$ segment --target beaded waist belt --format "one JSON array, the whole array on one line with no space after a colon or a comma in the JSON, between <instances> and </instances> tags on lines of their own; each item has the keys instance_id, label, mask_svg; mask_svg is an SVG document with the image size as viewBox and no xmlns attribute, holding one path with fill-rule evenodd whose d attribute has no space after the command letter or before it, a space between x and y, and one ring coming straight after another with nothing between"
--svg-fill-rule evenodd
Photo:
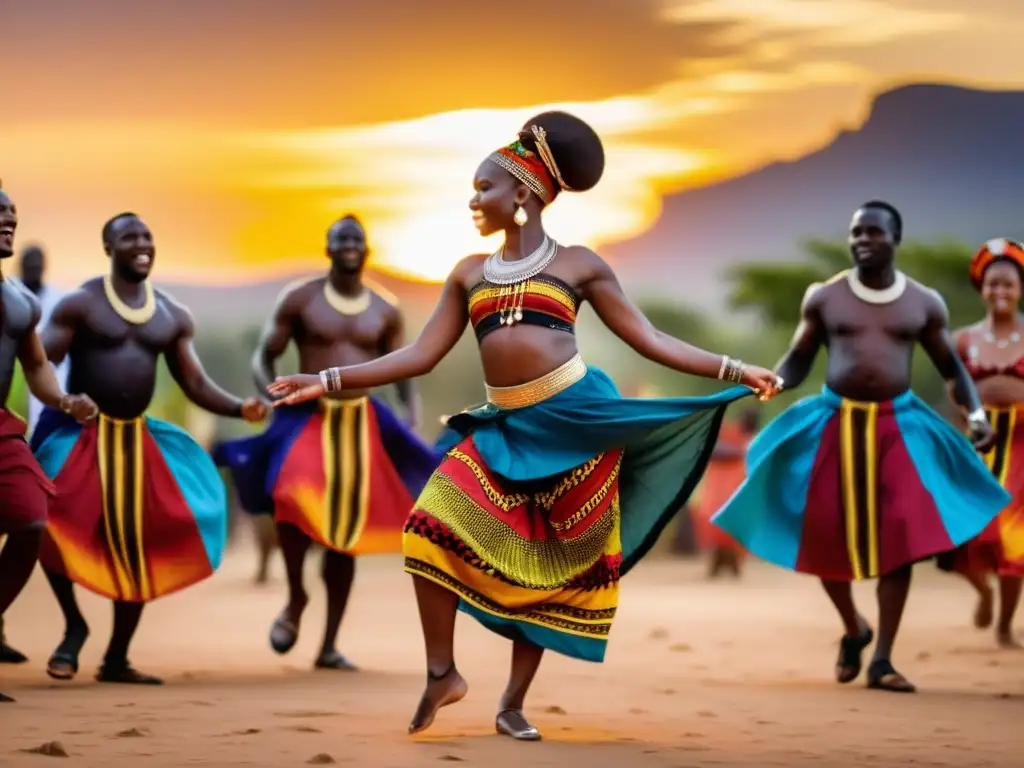
<instances>
[{"instance_id":1,"label":"beaded waist belt","mask_svg":"<svg viewBox=\"0 0 1024 768\"><path fill-rule=\"evenodd\" d=\"M545 375L526 384L504 387L496 387L486 386L487 399L490 403L504 409L522 408L537 404L565 390L582 379L587 374L587 367L581 356L577 354L567 362Z\"/></svg>"}]
</instances>

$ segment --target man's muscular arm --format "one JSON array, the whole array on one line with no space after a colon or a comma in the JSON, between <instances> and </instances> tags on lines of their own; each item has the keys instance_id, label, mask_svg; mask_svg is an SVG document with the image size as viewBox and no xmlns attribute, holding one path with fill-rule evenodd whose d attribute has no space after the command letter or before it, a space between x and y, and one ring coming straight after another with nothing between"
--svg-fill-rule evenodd
<instances>
[{"instance_id":1,"label":"man's muscular arm","mask_svg":"<svg viewBox=\"0 0 1024 768\"><path fill-rule=\"evenodd\" d=\"M251 363L256 387L267 397L267 387L276 379L275 363L284 353L294 334L299 311L298 290L293 290L284 293L279 299L270 318L265 325Z\"/></svg>"},{"instance_id":2,"label":"man's muscular arm","mask_svg":"<svg viewBox=\"0 0 1024 768\"><path fill-rule=\"evenodd\" d=\"M79 289L59 300L46 324L41 329L39 335L47 357L50 362L59 365L68 354L72 345L78 325L82 320L83 303L85 299L84 293Z\"/></svg>"},{"instance_id":3,"label":"man's muscular arm","mask_svg":"<svg viewBox=\"0 0 1024 768\"><path fill-rule=\"evenodd\" d=\"M22 338L18 351L18 358L23 370L27 386L32 395L46 407L63 410L82 422L96 414L96 406L88 396L74 396L66 394L58 380L48 358L48 352L35 328L41 315L39 309L36 305L30 331ZM60 355L61 360L66 353L66 346ZM71 344L68 336L67 347ZM55 309L61 309L60 305Z\"/></svg>"},{"instance_id":4,"label":"man's muscular arm","mask_svg":"<svg viewBox=\"0 0 1024 768\"><path fill-rule=\"evenodd\" d=\"M788 351L776 367L776 373L783 379L784 389L789 390L797 387L805 381L811 370L818 352L825 341L825 331L821 316L821 286L813 283L806 291L801 304L801 318Z\"/></svg>"},{"instance_id":5,"label":"man's muscular arm","mask_svg":"<svg viewBox=\"0 0 1024 768\"><path fill-rule=\"evenodd\" d=\"M957 347L949 330L949 317L947 308L941 296L936 292L928 290L926 299L928 303L928 319L920 338L920 343L942 377L951 385L955 402L970 412L976 411L982 405L976 389L957 351Z\"/></svg>"},{"instance_id":6,"label":"man's muscular arm","mask_svg":"<svg viewBox=\"0 0 1024 768\"><path fill-rule=\"evenodd\" d=\"M946 387L947 395L955 407L952 416L953 423L961 430L965 430L967 426L966 421L966 416L959 404L957 400L956 391L956 384L955 380L947 380ZM969 329L964 328L952 333L952 340L959 358L963 363L964 355L964 348L969 340Z\"/></svg>"},{"instance_id":7,"label":"man's muscular arm","mask_svg":"<svg viewBox=\"0 0 1024 768\"><path fill-rule=\"evenodd\" d=\"M202 366L194 347L194 321L189 311L182 306L168 302L179 325L179 333L166 352L166 359L169 371L189 400L204 409L217 415L239 418L243 416L243 400L223 390L209 378Z\"/></svg>"},{"instance_id":8,"label":"man's muscular arm","mask_svg":"<svg viewBox=\"0 0 1024 768\"><path fill-rule=\"evenodd\" d=\"M422 405L417 386L412 378L395 382L399 397L406 409L408 422L414 429L419 427L422 422ZM404 325L404 320L398 308L392 308L389 319L388 328L383 339L382 352L387 354L402 348L405 344Z\"/></svg>"}]
</instances>

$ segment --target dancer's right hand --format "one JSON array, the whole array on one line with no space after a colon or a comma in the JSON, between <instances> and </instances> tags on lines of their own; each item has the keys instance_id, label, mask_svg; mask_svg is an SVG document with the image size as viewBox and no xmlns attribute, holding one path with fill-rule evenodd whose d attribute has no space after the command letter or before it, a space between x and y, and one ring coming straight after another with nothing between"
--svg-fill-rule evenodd
<instances>
[{"instance_id":1,"label":"dancer's right hand","mask_svg":"<svg viewBox=\"0 0 1024 768\"><path fill-rule=\"evenodd\" d=\"M752 389L762 402L766 402L782 391L782 381L773 371L755 366L746 366L743 377L740 383Z\"/></svg>"},{"instance_id":2,"label":"dancer's right hand","mask_svg":"<svg viewBox=\"0 0 1024 768\"><path fill-rule=\"evenodd\" d=\"M325 392L320 376L307 374L295 374L279 377L267 387L267 393L276 398L273 404L275 408L281 405L293 405L317 399L323 396Z\"/></svg>"}]
</instances>

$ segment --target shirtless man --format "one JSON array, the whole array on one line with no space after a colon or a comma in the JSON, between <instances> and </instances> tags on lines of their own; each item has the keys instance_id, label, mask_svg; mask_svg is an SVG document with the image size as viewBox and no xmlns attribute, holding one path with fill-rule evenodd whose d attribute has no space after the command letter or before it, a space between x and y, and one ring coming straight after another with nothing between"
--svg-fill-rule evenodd
<instances>
[{"instance_id":1,"label":"shirtless man","mask_svg":"<svg viewBox=\"0 0 1024 768\"><path fill-rule=\"evenodd\" d=\"M195 352L193 319L187 309L153 287L149 279L156 252L149 227L134 213L122 213L109 220L102 229L103 246L110 259L110 274L90 280L61 300L42 335L47 355L54 364L70 358L69 385L90 395L99 406L99 418L83 429L52 408L44 410L32 439L33 451L57 490L40 559L66 620L66 634L49 661L47 673L56 679L69 680L78 672L78 657L89 631L74 595L73 582L114 601L114 627L97 679L103 682L161 684L161 679L137 672L128 661L128 651L145 603L208 578L220 565L227 533L226 493L217 469L201 446L180 428L146 415L155 390L158 360L162 354L173 377L191 401L217 415L261 421L267 406L255 396L244 401L220 389L205 373Z\"/></svg>"},{"instance_id":2,"label":"shirtless man","mask_svg":"<svg viewBox=\"0 0 1024 768\"><path fill-rule=\"evenodd\" d=\"M22 249L19 265L21 284L37 298L41 310L37 326L44 327L62 293L59 289L43 279L46 272L46 255L39 245L29 245ZM0 663L19 664L27 661L27 657L15 648L7 644L4 623L0 618ZM29 395L27 418L28 426L28 435L31 435L43 407L38 398ZM55 373L59 384L63 388L66 382L66 365L56 369Z\"/></svg>"},{"instance_id":3,"label":"shirtless man","mask_svg":"<svg viewBox=\"0 0 1024 768\"><path fill-rule=\"evenodd\" d=\"M214 452L216 462L231 469L241 503L251 514L274 513L289 586L289 602L271 627L270 644L277 653L288 653L297 641L300 620L308 599L302 579L305 555L312 542L323 547L322 577L327 590L327 623L315 668L349 670L355 667L336 649L336 639L353 583L356 555L401 551L401 535L410 508L440 458L399 421L385 404L360 389L296 407L277 407L272 425L262 435L223 443ZM362 277L368 253L364 229L356 217L349 215L335 222L327 232L326 251L332 265L325 276L290 286L284 291L266 327L253 361L256 384L264 391L276 379L275 364L293 340L298 348L301 371L314 373L332 365L362 363L403 347L403 319L392 298L367 286ZM397 385L411 425L419 424L420 405L411 381Z\"/></svg>"},{"instance_id":4,"label":"shirtless man","mask_svg":"<svg viewBox=\"0 0 1024 768\"><path fill-rule=\"evenodd\" d=\"M0 538L6 537L0 555L0 619L24 587L34 569L46 523L48 505L54 488L33 457L25 441L26 423L5 408L17 362L20 362L30 392L42 402L83 422L96 415L96 405L86 396L64 394L48 361L36 331L41 309L35 297L15 280L3 277L2 262L13 256L13 241L17 223L17 210L11 198L0 188ZM0 694L0 702L11 702L11 697Z\"/></svg>"},{"instance_id":5,"label":"shirtless man","mask_svg":"<svg viewBox=\"0 0 1024 768\"><path fill-rule=\"evenodd\" d=\"M837 682L849 683L861 673L861 654L875 634L854 607L851 581L878 577L879 636L866 678L870 688L912 693L916 688L891 665L891 653L907 597L914 563L949 551L981 532L1010 499L968 441L910 390L911 359L915 345L921 345L967 412L973 446L982 451L992 443L993 434L975 389L949 335L947 308L938 293L906 277L894 264L903 229L900 213L888 203L874 200L857 209L849 226L849 244L855 267L807 290L801 309L802 318L791 347L777 369L789 389L804 382L822 345L828 348L827 382L822 394L796 402L762 431L749 448L747 480L712 520L756 555L783 567L819 576L846 629L835 671Z\"/></svg>"}]
</instances>

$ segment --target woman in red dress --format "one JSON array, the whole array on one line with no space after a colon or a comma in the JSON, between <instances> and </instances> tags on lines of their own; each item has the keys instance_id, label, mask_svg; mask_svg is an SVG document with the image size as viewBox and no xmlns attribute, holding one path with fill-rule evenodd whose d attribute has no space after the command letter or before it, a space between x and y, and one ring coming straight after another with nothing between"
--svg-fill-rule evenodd
<instances>
[{"instance_id":1,"label":"woman in red dress","mask_svg":"<svg viewBox=\"0 0 1024 768\"><path fill-rule=\"evenodd\" d=\"M955 333L957 348L975 383L997 436L996 445L984 457L1000 483L1013 495L1013 501L980 535L940 561L940 567L962 574L975 588L980 596L973 622L980 628L987 628L993 624L994 598L988 577L995 573L999 583L1000 604L996 630L997 642L1004 647L1021 647L1012 635L1012 621L1019 601L1024 570L1024 325L1019 310L1024 280L1024 246L1014 241L998 239L986 242L973 257L969 274L988 310L984 320Z\"/></svg>"}]
</instances>

